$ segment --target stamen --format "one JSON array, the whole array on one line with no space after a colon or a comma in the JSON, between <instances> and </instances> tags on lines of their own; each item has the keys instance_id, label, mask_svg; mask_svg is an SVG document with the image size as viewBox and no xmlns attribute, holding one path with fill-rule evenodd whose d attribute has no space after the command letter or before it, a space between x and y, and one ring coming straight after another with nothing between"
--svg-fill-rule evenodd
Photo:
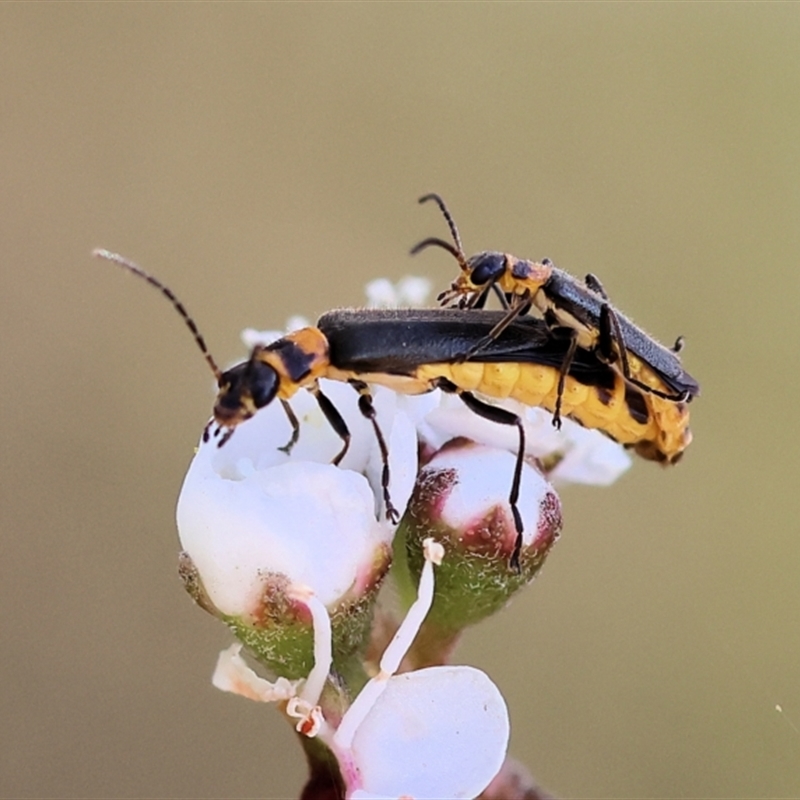
<instances>
[{"instance_id":1,"label":"stamen","mask_svg":"<svg viewBox=\"0 0 800 800\"><path fill-rule=\"evenodd\" d=\"M419 583L417 599L411 606L394 637L384 652L380 662L380 673L367 683L344 715L334 737L335 746L349 750L358 728L386 688L388 680L398 669L402 660L408 651L432 605L434 593L434 564L440 564L444 553L442 545L429 538L423 541L423 554L425 559Z\"/></svg>"},{"instance_id":2,"label":"stamen","mask_svg":"<svg viewBox=\"0 0 800 800\"><path fill-rule=\"evenodd\" d=\"M332 631L330 617L325 606L309 587L294 585L287 593L289 599L302 603L311 613L314 637L314 665L299 695L300 699L313 706L318 703L326 680L330 672L332 663Z\"/></svg>"}]
</instances>

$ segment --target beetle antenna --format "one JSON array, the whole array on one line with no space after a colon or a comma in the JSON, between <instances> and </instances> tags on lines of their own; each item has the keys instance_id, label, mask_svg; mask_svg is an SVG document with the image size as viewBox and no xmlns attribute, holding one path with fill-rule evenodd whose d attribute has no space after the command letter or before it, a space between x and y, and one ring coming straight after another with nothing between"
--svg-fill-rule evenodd
<instances>
[{"instance_id":1,"label":"beetle antenna","mask_svg":"<svg viewBox=\"0 0 800 800\"><path fill-rule=\"evenodd\" d=\"M451 253L461 264L462 255L452 244L437 237L430 237L416 244L410 251L410 255L415 255L430 246L437 246Z\"/></svg>"},{"instance_id":2,"label":"beetle antenna","mask_svg":"<svg viewBox=\"0 0 800 800\"><path fill-rule=\"evenodd\" d=\"M432 200L436 203L444 216L448 225L455 244L454 248L447 245L439 239L427 239L412 249L412 255L430 245L434 245L442 247L455 256L461 268L464 272L468 272L469 268L459 233L456 224L443 199L436 193L429 193L419 198L418 202L422 204Z\"/></svg>"},{"instance_id":3,"label":"beetle antenna","mask_svg":"<svg viewBox=\"0 0 800 800\"><path fill-rule=\"evenodd\" d=\"M451 232L453 239L458 250L463 253L463 248L458 230L453 218L441 196L436 193L429 193L419 198L417 203L424 204L432 199L439 207L447 222Z\"/></svg>"},{"instance_id":4,"label":"beetle antenna","mask_svg":"<svg viewBox=\"0 0 800 800\"><path fill-rule=\"evenodd\" d=\"M124 268L145 280L160 291L170 301L194 336L195 341L200 349L218 382L221 378L222 373L210 353L194 321L189 315L182 303L173 292L156 278L144 270L135 263L121 255L101 248L92 251L93 256L112 262Z\"/></svg>"}]
</instances>

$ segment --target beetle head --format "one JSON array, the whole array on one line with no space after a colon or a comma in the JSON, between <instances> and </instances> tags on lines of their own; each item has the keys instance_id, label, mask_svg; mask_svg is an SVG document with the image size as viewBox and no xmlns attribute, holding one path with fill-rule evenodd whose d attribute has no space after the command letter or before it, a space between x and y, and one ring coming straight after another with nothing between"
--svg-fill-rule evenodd
<instances>
[{"instance_id":1,"label":"beetle head","mask_svg":"<svg viewBox=\"0 0 800 800\"><path fill-rule=\"evenodd\" d=\"M280 378L273 366L260 359L262 348L256 347L248 360L223 372L218 381L219 389L213 411L215 421L219 427L228 429L227 440L235 427L253 416L257 411L270 403L276 396L280 383Z\"/></svg>"}]
</instances>

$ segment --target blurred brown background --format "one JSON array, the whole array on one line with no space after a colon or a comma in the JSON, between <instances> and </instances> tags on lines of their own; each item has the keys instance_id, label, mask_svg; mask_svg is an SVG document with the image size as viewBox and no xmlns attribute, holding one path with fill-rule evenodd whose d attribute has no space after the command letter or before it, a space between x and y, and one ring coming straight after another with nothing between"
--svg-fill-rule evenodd
<instances>
[{"instance_id":1,"label":"blurred brown background","mask_svg":"<svg viewBox=\"0 0 800 800\"><path fill-rule=\"evenodd\" d=\"M416 196L435 189L449 201L469 251L496 247L600 276L617 304L667 343L686 335L685 364L702 381L703 395L693 406L694 444L674 471L640 462L611 489L571 488L563 493L566 529L540 580L499 618L470 632L458 656L487 670L509 699L515 753L561 797L799 797L800 782L800 522L797 325L800 293L800 7L795 4L455 4L421 5L7 4L0 7L0 279L2 376L0 794L4 797L291 797L305 772L298 749L275 711L215 691L208 678L228 633L189 602L176 577L175 498L211 402L211 377L179 319L151 289L88 256L98 244L124 252L158 274L186 301L220 362L242 355L241 327L281 327L289 315L360 303L367 279L425 273L443 288L455 268L445 253L406 256L417 239L447 232L434 207L417 207Z\"/></svg>"}]
</instances>

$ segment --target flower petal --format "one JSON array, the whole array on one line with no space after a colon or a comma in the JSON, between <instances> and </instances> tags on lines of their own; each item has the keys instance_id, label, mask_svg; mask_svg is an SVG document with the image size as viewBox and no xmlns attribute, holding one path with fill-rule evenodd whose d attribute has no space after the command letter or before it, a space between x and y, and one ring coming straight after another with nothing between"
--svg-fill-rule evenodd
<instances>
[{"instance_id":1,"label":"flower petal","mask_svg":"<svg viewBox=\"0 0 800 800\"><path fill-rule=\"evenodd\" d=\"M248 615L258 602L264 573L284 573L292 582L310 586L325 605L332 604L353 585L364 565L374 562L375 550L391 540L391 530L374 517L375 498L363 476L351 471L312 462L292 462L261 469L252 466L250 473L233 480L213 470L214 444L202 445L187 474L178 503L177 518L181 543L195 564L210 599L221 612L235 616Z\"/></svg>"},{"instance_id":2,"label":"flower petal","mask_svg":"<svg viewBox=\"0 0 800 800\"><path fill-rule=\"evenodd\" d=\"M428 668L392 677L386 689L359 727L353 740L351 754L360 779L360 786L354 787L350 797L391 797L408 796L420 800L424 798L473 798L486 787L502 766L509 738L509 723L506 705L499 691L484 672L468 666Z\"/></svg>"}]
</instances>

